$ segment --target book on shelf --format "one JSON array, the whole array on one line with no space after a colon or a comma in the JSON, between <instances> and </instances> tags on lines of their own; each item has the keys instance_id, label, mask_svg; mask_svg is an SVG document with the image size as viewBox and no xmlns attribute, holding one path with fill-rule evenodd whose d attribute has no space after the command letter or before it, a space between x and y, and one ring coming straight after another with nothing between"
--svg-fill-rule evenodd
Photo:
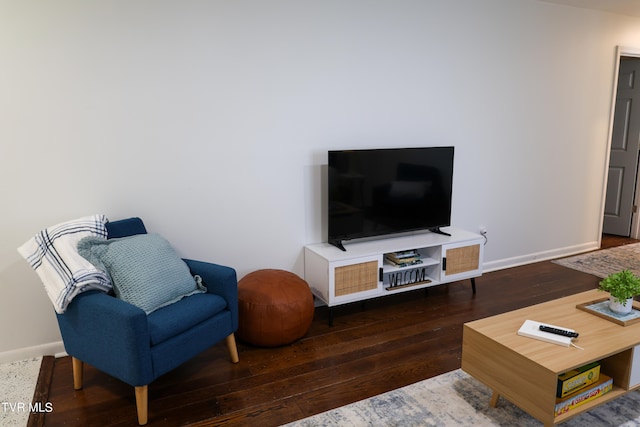
<instances>
[{"instance_id":1,"label":"book on shelf","mask_svg":"<svg viewBox=\"0 0 640 427\"><path fill-rule=\"evenodd\" d=\"M557 416L568 412L588 402L598 398L612 390L613 386L613 379L601 373L597 382L584 389L579 390L563 398L557 398L554 415Z\"/></svg>"},{"instance_id":2,"label":"book on shelf","mask_svg":"<svg viewBox=\"0 0 640 427\"><path fill-rule=\"evenodd\" d=\"M401 251L389 253L387 255L391 256L398 259L405 258L409 258L419 256L419 253L417 249L413 249L409 250Z\"/></svg>"},{"instance_id":3,"label":"book on shelf","mask_svg":"<svg viewBox=\"0 0 640 427\"><path fill-rule=\"evenodd\" d=\"M594 362L561 374L558 378L556 397L563 398L598 381L600 372L600 363Z\"/></svg>"},{"instance_id":4,"label":"book on shelf","mask_svg":"<svg viewBox=\"0 0 640 427\"><path fill-rule=\"evenodd\" d=\"M572 338L554 334L549 332L542 331L538 328L542 325L544 325L573 332L573 330L559 326L552 325L548 323L543 323L531 320L526 320L517 332L519 335L543 341L568 347L572 344Z\"/></svg>"},{"instance_id":5,"label":"book on shelf","mask_svg":"<svg viewBox=\"0 0 640 427\"><path fill-rule=\"evenodd\" d=\"M386 257L385 259L391 264L395 266L402 267L403 267L422 264L422 259L420 258L407 258L399 260L391 259L393 258Z\"/></svg>"},{"instance_id":6,"label":"book on shelf","mask_svg":"<svg viewBox=\"0 0 640 427\"><path fill-rule=\"evenodd\" d=\"M409 266L423 263L422 262L421 255L417 250L413 249L414 250L410 250L388 253L384 255L386 260L393 265L401 267Z\"/></svg>"}]
</instances>

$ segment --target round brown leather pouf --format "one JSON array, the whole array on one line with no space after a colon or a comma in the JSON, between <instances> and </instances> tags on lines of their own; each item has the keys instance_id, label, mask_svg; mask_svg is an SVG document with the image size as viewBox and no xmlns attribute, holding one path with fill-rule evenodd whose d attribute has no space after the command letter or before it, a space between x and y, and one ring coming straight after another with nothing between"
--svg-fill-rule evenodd
<instances>
[{"instance_id":1,"label":"round brown leather pouf","mask_svg":"<svg viewBox=\"0 0 640 427\"><path fill-rule=\"evenodd\" d=\"M304 336L307 332L313 319L314 311L313 297L308 284L295 274L283 270L265 269L253 272L247 275L238 282L239 324L237 336L240 340L259 346L272 347L290 343Z\"/></svg>"}]
</instances>

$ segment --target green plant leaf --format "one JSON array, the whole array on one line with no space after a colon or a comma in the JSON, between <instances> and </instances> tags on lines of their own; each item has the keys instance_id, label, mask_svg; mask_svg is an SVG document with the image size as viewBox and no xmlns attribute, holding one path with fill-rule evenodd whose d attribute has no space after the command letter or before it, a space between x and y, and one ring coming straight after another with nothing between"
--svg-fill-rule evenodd
<instances>
[{"instance_id":1,"label":"green plant leaf","mask_svg":"<svg viewBox=\"0 0 640 427\"><path fill-rule=\"evenodd\" d=\"M599 284L599 290L609 292L612 297L618 302L624 304L626 300L640 294L640 278L628 269L612 274L603 279Z\"/></svg>"}]
</instances>

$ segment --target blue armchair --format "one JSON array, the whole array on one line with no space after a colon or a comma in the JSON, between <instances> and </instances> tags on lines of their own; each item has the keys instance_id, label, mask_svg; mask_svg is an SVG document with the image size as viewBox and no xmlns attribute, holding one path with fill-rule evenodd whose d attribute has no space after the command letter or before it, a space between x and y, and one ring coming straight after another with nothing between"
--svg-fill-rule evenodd
<instances>
[{"instance_id":1,"label":"blue armchair","mask_svg":"<svg viewBox=\"0 0 640 427\"><path fill-rule=\"evenodd\" d=\"M201 276L207 292L190 296L147 315L142 309L122 300L98 291L89 291L76 296L64 314L56 314L66 351L72 358L74 389L82 389L82 363L86 363L135 387L138 424L145 425L148 419L148 384L213 345L224 339L233 363L239 362L234 334L238 326L238 304L236 271L231 268L209 263L184 259L192 274ZM131 218L107 223L108 239L147 233L141 218Z\"/></svg>"}]
</instances>

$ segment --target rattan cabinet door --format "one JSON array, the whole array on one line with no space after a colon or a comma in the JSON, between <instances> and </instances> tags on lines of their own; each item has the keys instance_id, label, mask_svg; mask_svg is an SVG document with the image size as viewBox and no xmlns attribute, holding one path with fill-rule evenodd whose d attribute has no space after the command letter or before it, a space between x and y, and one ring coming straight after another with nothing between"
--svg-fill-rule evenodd
<instances>
[{"instance_id":1,"label":"rattan cabinet door","mask_svg":"<svg viewBox=\"0 0 640 427\"><path fill-rule=\"evenodd\" d=\"M482 270L481 264L483 247L481 242L468 242L463 244L443 245L442 277L449 281L478 276Z\"/></svg>"},{"instance_id":2,"label":"rattan cabinet door","mask_svg":"<svg viewBox=\"0 0 640 427\"><path fill-rule=\"evenodd\" d=\"M336 302L353 301L362 299L370 296L379 294L381 290L380 274L381 260L381 256L377 256L340 263L335 263L331 266L332 272L332 297Z\"/></svg>"}]
</instances>

